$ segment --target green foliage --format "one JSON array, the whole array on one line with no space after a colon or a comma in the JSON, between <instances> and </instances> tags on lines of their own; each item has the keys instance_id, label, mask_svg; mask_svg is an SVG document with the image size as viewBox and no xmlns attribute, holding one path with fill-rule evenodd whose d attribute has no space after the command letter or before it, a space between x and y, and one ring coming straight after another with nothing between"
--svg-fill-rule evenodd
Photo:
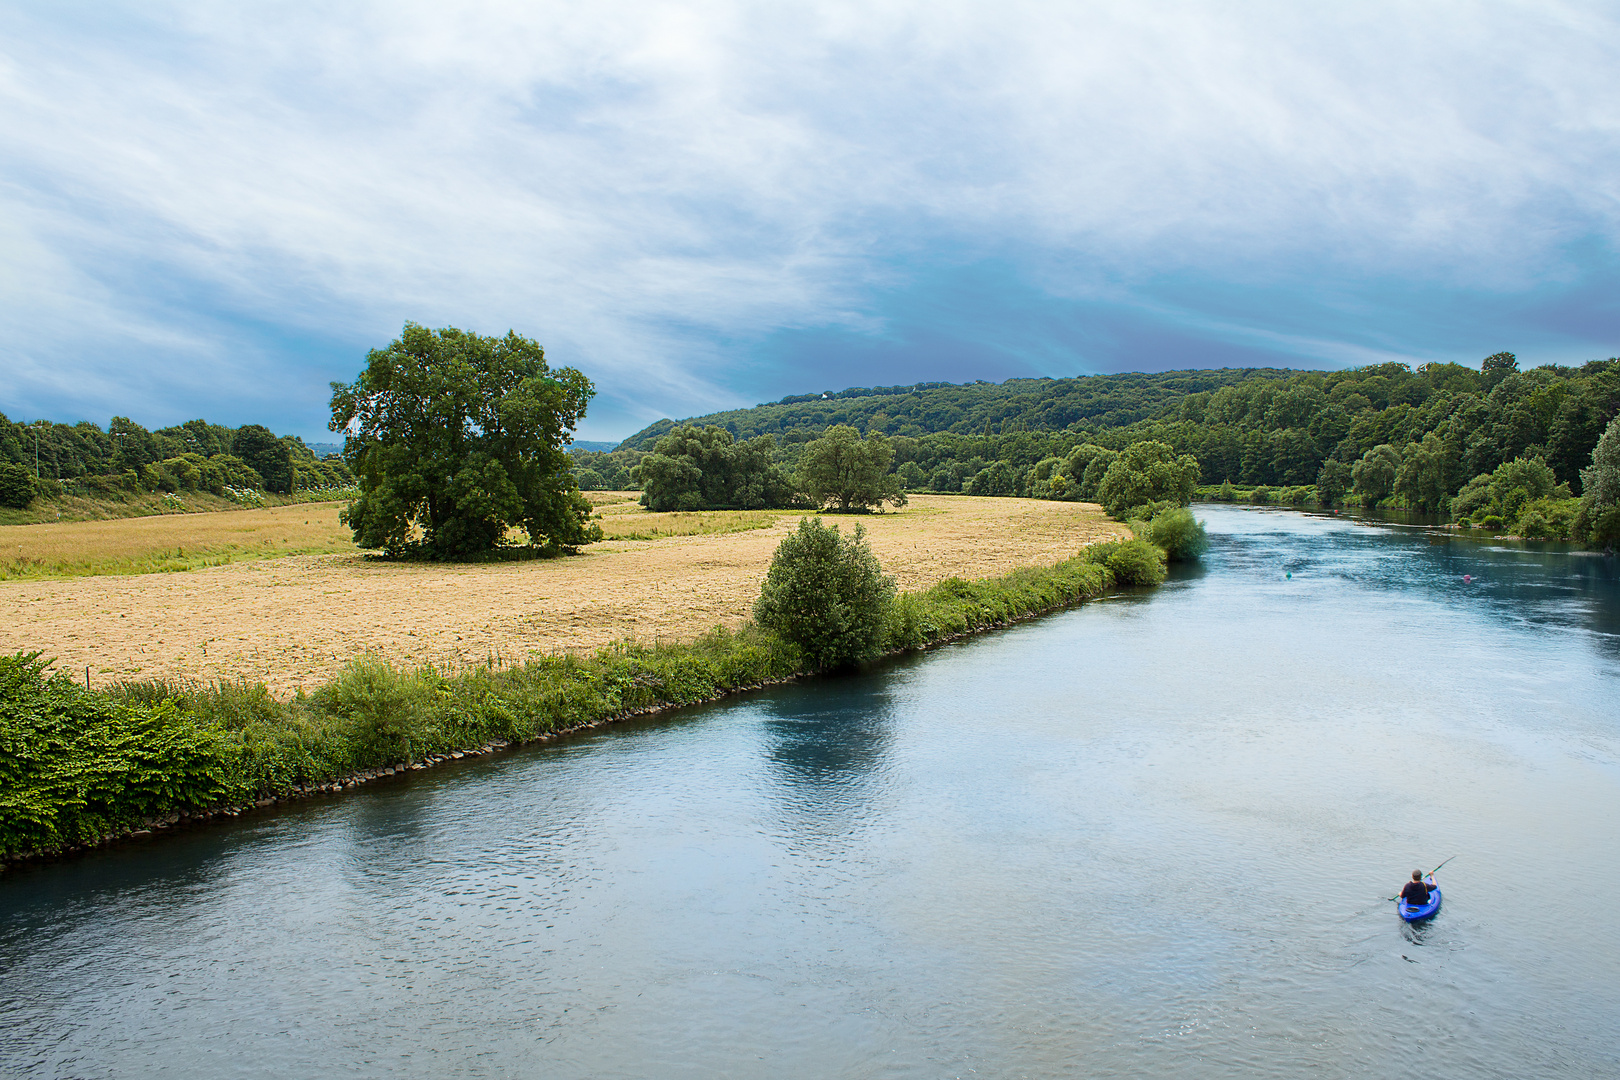
<instances>
[{"instance_id":1,"label":"green foliage","mask_svg":"<svg viewBox=\"0 0 1620 1080\"><path fill-rule=\"evenodd\" d=\"M885 501L901 508L908 502L899 479L889 471L894 453L889 441L879 433L863 440L858 430L846 425L829 428L824 436L805 447L799 462L797 476L799 486L817 506L835 505L842 512L881 506Z\"/></svg>"},{"instance_id":2,"label":"green foliage","mask_svg":"<svg viewBox=\"0 0 1620 1080\"><path fill-rule=\"evenodd\" d=\"M1139 537L1148 541L1164 552L1168 561L1172 562L1197 560L1208 548L1208 540L1203 523L1198 521L1187 507L1163 510L1145 523L1133 523L1133 529Z\"/></svg>"},{"instance_id":3,"label":"green foliage","mask_svg":"<svg viewBox=\"0 0 1620 1080\"><path fill-rule=\"evenodd\" d=\"M29 470L23 465L0 461L0 507L19 509L27 507L36 495L35 479Z\"/></svg>"},{"instance_id":4,"label":"green foliage","mask_svg":"<svg viewBox=\"0 0 1620 1080\"><path fill-rule=\"evenodd\" d=\"M1199 478L1199 463L1191 454L1178 455L1168 443L1145 441L1130 445L1108 466L1097 489L1097 498L1110 515L1121 520L1138 513L1140 508L1152 503L1163 502L1184 506L1191 500Z\"/></svg>"},{"instance_id":5,"label":"green foliage","mask_svg":"<svg viewBox=\"0 0 1620 1080\"><path fill-rule=\"evenodd\" d=\"M1620 505L1620 415L1609 422L1591 453L1591 465L1581 471L1583 513L1594 521L1604 514Z\"/></svg>"},{"instance_id":6,"label":"green foliage","mask_svg":"<svg viewBox=\"0 0 1620 1080\"><path fill-rule=\"evenodd\" d=\"M798 529L781 542L768 569L754 612L757 623L800 648L814 669L832 668L868 659L881 650L895 586L892 578L883 575L859 525L851 536L841 536L837 526L825 527L819 519L801 519Z\"/></svg>"},{"instance_id":7,"label":"green foliage","mask_svg":"<svg viewBox=\"0 0 1620 1080\"><path fill-rule=\"evenodd\" d=\"M257 424L249 424L241 428L233 435L230 453L263 479L264 490L280 494L289 493L294 486L291 449L269 429Z\"/></svg>"},{"instance_id":8,"label":"green foliage","mask_svg":"<svg viewBox=\"0 0 1620 1080\"><path fill-rule=\"evenodd\" d=\"M1315 484L1318 501L1324 506L1333 506L1342 504L1344 498L1352 489L1354 480L1352 467L1344 462L1330 459L1324 462L1318 473Z\"/></svg>"},{"instance_id":9,"label":"green foliage","mask_svg":"<svg viewBox=\"0 0 1620 1080\"><path fill-rule=\"evenodd\" d=\"M84 690L60 674L47 679L38 652L0 657L0 851L19 851L81 843L178 807L211 803L227 792L218 735L167 701L136 705Z\"/></svg>"},{"instance_id":10,"label":"green foliage","mask_svg":"<svg viewBox=\"0 0 1620 1080\"><path fill-rule=\"evenodd\" d=\"M486 337L452 328L434 331L407 322L399 340L368 354L366 369L353 385L333 383L331 430L348 433L345 456L358 480L361 494L343 513L360 546L441 559L476 557L501 545L509 528L522 525L532 546L566 550L600 538L600 528L588 524L591 509L576 487L564 445L594 392L591 382L573 368L549 369L539 344L510 332L505 338Z\"/></svg>"},{"instance_id":11,"label":"green foliage","mask_svg":"<svg viewBox=\"0 0 1620 1080\"><path fill-rule=\"evenodd\" d=\"M1166 555L1160 548L1144 539L1135 538L1123 541L1113 541L1092 545L1083 551L1081 557L1086 561L1106 568L1114 584L1132 586L1147 586L1161 584L1167 575Z\"/></svg>"},{"instance_id":12,"label":"green foliage","mask_svg":"<svg viewBox=\"0 0 1620 1080\"><path fill-rule=\"evenodd\" d=\"M1396 478L1401 466L1401 455L1395 447L1385 442L1368 450L1354 465L1352 470L1353 490L1363 498L1364 505L1371 507L1381 503L1394 492Z\"/></svg>"},{"instance_id":13,"label":"green foliage","mask_svg":"<svg viewBox=\"0 0 1620 1080\"><path fill-rule=\"evenodd\" d=\"M644 456L629 475L643 488L641 503L654 512L718 509L796 508L805 504L772 456L776 444L769 435L738 444L729 432L714 426L703 429L682 425L661 438L653 452Z\"/></svg>"},{"instance_id":14,"label":"green foliage","mask_svg":"<svg viewBox=\"0 0 1620 1080\"><path fill-rule=\"evenodd\" d=\"M1114 577L1105 565L1079 557L1051 567L1024 567L999 578L971 581L952 577L922 592L898 594L889 610L885 648L889 651L911 650L1069 605L1101 594L1114 584Z\"/></svg>"}]
</instances>

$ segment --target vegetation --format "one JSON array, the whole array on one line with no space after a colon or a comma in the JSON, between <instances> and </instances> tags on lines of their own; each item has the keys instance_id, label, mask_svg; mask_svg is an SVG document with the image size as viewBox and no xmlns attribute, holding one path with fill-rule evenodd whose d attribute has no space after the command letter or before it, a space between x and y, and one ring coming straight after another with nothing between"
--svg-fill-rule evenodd
<instances>
[{"instance_id":1,"label":"vegetation","mask_svg":"<svg viewBox=\"0 0 1620 1080\"><path fill-rule=\"evenodd\" d=\"M1563 535L1600 544L1595 503L1578 502L1599 436L1620 410L1620 359L1521 371L1513 354L1497 353L1475 370L1456 364L1385 364L1339 372L1292 372L1267 369L1171 372L948 385L865 388L785 398L779 402L698 418L744 439L772 434L783 469L794 470L809 444L840 424L865 435L884 434L893 452L892 474L905 490L1110 501L1115 516L1146 517L1184 493L1133 506L1145 468L1131 468L1103 493L1103 480L1120 455L1139 443L1159 443L1173 453L1158 464L1195 458L1206 498L1243 490L1258 501L1404 508L1432 514L1456 513L1453 503L1468 482L1517 460L1540 460L1554 475L1553 493L1528 500L1529 519L1504 518L1500 527L1526 535ZM665 420L626 441L617 453L631 454L672 425Z\"/></svg>"},{"instance_id":2,"label":"vegetation","mask_svg":"<svg viewBox=\"0 0 1620 1080\"><path fill-rule=\"evenodd\" d=\"M346 486L354 480L345 464L336 458L321 460L297 437L278 437L259 424L233 429L198 420L152 432L125 417L114 417L105 431L93 424L15 423L0 415L0 505L16 508L29 504L22 495L48 497L72 494L84 497L120 492L209 493L223 497L229 489L266 491L279 494Z\"/></svg>"},{"instance_id":3,"label":"vegetation","mask_svg":"<svg viewBox=\"0 0 1620 1080\"><path fill-rule=\"evenodd\" d=\"M1208 541L1203 523L1196 520L1191 511L1182 506L1163 510L1147 521L1134 523L1133 532L1162 551L1169 561L1192 561L1200 557L1207 549Z\"/></svg>"},{"instance_id":4,"label":"vegetation","mask_svg":"<svg viewBox=\"0 0 1620 1080\"><path fill-rule=\"evenodd\" d=\"M775 442L768 436L738 443L729 432L717 427L677 427L659 440L654 451L644 456L632 471L631 479L643 488L642 504L652 511L787 508L804 505L780 466L771 460Z\"/></svg>"},{"instance_id":5,"label":"vegetation","mask_svg":"<svg viewBox=\"0 0 1620 1080\"><path fill-rule=\"evenodd\" d=\"M600 530L589 524L590 505L579 493L564 446L594 393L593 384L574 368L549 369L539 344L510 332L505 338L486 337L452 328L435 331L407 322L400 338L367 356L367 366L354 385L333 384L331 430L347 433L345 456L358 479L361 494L343 513L359 546L438 559L476 558L502 545L510 527L522 526L534 548L562 551L600 538Z\"/></svg>"},{"instance_id":6,"label":"vegetation","mask_svg":"<svg viewBox=\"0 0 1620 1080\"><path fill-rule=\"evenodd\" d=\"M1578 534L1585 535L1593 545L1612 548L1620 539L1620 416L1609 422L1592 455L1592 465L1581 473L1583 492L1575 529Z\"/></svg>"},{"instance_id":7,"label":"vegetation","mask_svg":"<svg viewBox=\"0 0 1620 1080\"><path fill-rule=\"evenodd\" d=\"M865 439L851 426L841 425L829 429L824 436L808 444L800 458L797 473L799 486L817 506L835 506L839 512L864 511L887 502L898 508L907 502L898 477L890 473L893 451L887 439L876 433Z\"/></svg>"},{"instance_id":8,"label":"vegetation","mask_svg":"<svg viewBox=\"0 0 1620 1080\"><path fill-rule=\"evenodd\" d=\"M819 519L801 519L797 531L781 541L768 570L753 614L758 624L799 648L813 669L834 668L868 659L882 651L889 610L895 591L894 580L884 575L859 525L851 536L842 536L837 526L825 527Z\"/></svg>"},{"instance_id":9,"label":"vegetation","mask_svg":"<svg viewBox=\"0 0 1620 1080\"><path fill-rule=\"evenodd\" d=\"M274 699L262 684L180 685L155 681L128 683L107 692L86 690L64 674L48 675L39 653L0 657L0 856L86 845L123 832L284 795L339 788L381 770L437 760L499 741L520 741L650 709L699 703L736 690L817 670L852 654L843 646L818 655L763 627L749 626L735 633L718 629L691 643L650 645L622 643L587 656L542 656L512 667L487 666L454 673L398 670L372 657L357 660L326 685L288 701ZM850 549L860 541L806 522L815 551L836 543L835 572L854 563L863 579L852 600L835 590L822 591L865 625L849 630L858 655L916 649L1074 603L1122 585L1162 580L1163 555L1141 539L1094 547L1055 567L1029 567L989 581L950 579L924 591L893 596L870 576L878 568Z\"/></svg>"}]
</instances>

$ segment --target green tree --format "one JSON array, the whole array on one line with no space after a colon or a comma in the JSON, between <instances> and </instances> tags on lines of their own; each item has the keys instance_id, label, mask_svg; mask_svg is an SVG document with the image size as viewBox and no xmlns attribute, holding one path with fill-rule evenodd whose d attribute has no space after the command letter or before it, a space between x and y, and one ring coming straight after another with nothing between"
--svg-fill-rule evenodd
<instances>
[{"instance_id":1,"label":"green tree","mask_svg":"<svg viewBox=\"0 0 1620 1080\"><path fill-rule=\"evenodd\" d=\"M1372 507L1383 501L1394 491L1395 479L1401 464L1400 452L1391 445L1384 443L1369 450L1355 464L1352 471L1353 490L1363 497L1364 505Z\"/></svg>"},{"instance_id":2,"label":"green tree","mask_svg":"<svg viewBox=\"0 0 1620 1080\"><path fill-rule=\"evenodd\" d=\"M347 433L345 455L362 492L342 514L360 546L443 559L472 557L501 545L510 527L523 526L531 545L564 550L601 538L600 527L589 521L590 505L578 491L565 447L595 390L589 379L573 368L550 369L539 344L510 332L502 339L450 328L435 331L408 322L398 340L368 354L366 368L352 386L333 382L331 430Z\"/></svg>"},{"instance_id":3,"label":"green tree","mask_svg":"<svg viewBox=\"0 0 1620 1080\"><path fill-rule=\"evenodd\" d=\"M1515 354L1508 352L1499 352L1482 360L1481 372L1487 389L1492 388L1505 379L1508 375L1518 372L1518 364Z\"/></svg>"},{"instance_id":4,"label":"green tree","mask_svg":"<svg viewBox=\"0 0 1620 1080\"><path fill-rule=\"evenodd\" d=\"M659 440L654 451L642 458L632 474L643 487L642 504L657 512L679 510L784 508L804 505L779 466L773 462L774 440L770 435L738 443L729 431L712 425L706 428L684 425L675 428Z\"/></svg>"},{"instance_id":5,"label":"green tree","mask_svg":"<svg viewBox=\"0 0 1620 1080\"><path fill-rule=\"evenodd\" d=\"M815 668L832 668L871 658L881 649L889 609L896 591L894 580L885 575L865 539L864 527L857 525L852 536L842 536L837 526L825 527L820 519L801 519L798 529L783 540L774 555L753 612L758 623L799 647Z\"/></svg>"},{"instance_id":6,"label":"green tree","mask_svg":"<svg viewBox=\"0 0 1620 1080\"><path fill-rule=\"evenodd\" d=\"M1117 519L1124 520L1140 508L1161 502L1183 507L1190 502L1200 475L1197 459L1191 454L1178 454L1165 442L1150 440L1132 444L1109 465L1097 489L1097 497L1106 511ZM1087 467L1088 473L1100 458Z\"/></svg>"},{"instance_id":7,"label":"green tree","mask_svg":"<svg viewBox=\"0 0 1620 1080\"><path fill-rule=\"evenodd\" d=\"M825 435L807 445L800 459L798 471L799 486L819 507L835 504L840 513L880 506L887 501L898 508L907 504L898 476L888 473L893 451L888 439L879 433L863 440L856 429L846 424L829 428Z\"/></svg>"},{"instance_id":8,"label":"green tree","mask_svg":"<svg viewBox=\"0 0 1620 1080\"><path fill-rule=\"evenodd\" d=\"M1593 506L1601 511L1620 506L1620 415L1609 422L1591 453L1591 467L1582 470L1583 499L1589 497Z\"/></svg>"},{"instance_id":9,"label":"green tree","mask_svg":"<svg viewBox=\"0 0 1620 1080\"><path fill-rule=\"evenodd\" d=\"M1526 459L1521 457L1502 464L1492 473L1491 488L1494 502L1507 522L1515 521L1526 504L1553 495L1556 485L1556 478L1551 468L1539 457Z\"/></svg>"},{"instance_id":10,"label":"green tree","mask_svg":"<svg viewBox=\"0 0 1620 1080\"><path fill-rule=\"evenodd\" d=\"M1352 466L1336 459L1329 459L1323 463L1316 480L1316 493L1318 502L1324 506L1331 506L1340 504L1353 485Z\"/></svg>"},{"instance_id":11,"label":"green tree","mask_svg":"<svg viewBox=\"0 0 1620 1080\"><path fill-rule=\"evenodd\" d=\"M19 509L27 507L36 495L35 480L30 470L23 465L0 461L0 506Z\"/></svg>"},{"instance_id":12,"label":"green tree","mask_svg":"<svg viewBox=\"0 0 1620 1080\"><path fill-rule=\"evenodd\" d=\"M283 441L263 425L249 424L237 430L232 439L231 454L240 459L263 479L264 490L283 494L291 492L293 475L291 451Z\"/></svg>"}]
</instances>

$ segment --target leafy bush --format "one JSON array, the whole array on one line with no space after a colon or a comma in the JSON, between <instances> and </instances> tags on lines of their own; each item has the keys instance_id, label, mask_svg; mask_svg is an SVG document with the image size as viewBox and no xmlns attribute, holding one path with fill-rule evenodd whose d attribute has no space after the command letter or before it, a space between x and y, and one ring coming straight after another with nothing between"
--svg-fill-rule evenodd
<instances>
[{"instance_id":1,"label":"leafy bush","mask_svg":"<svg viewBox=\"0 0 1620 1080\"><path fill-rule=\"evenodd\" d=\"M1115 585L1156 585L1163 582L1167 574L1165 554L1156 546L1142 539L1123 540L1091 545L1082 554L1083 560L1106 567Z\"/></svg>"},{"instance_id":2,"label":"leafy bush","mask_svg":"<svg viewBox=\"0 0 1620 1080\"><path fill-rule=\"evenodd\" d=\"M783 539L774 555L754 611L759 624L800 648L814 669L832 668L870 658L880 650L895 589L893 579L885 576L865 539L864 528L857 526L852 536L841 536L837 526L825 527L819 519L802 519L796 532Z\"/></svg>"},{"instance_id":3,"label":"leafy bush","mask_svg":"<svg viewBox=\"0 0 1620 1080\"><path fill-rule=\"evenodd\" d=\"M1162 511L1144 524L1138 523L1132 527L1137 535L1160 548L1171 562L1196 560L1207 549L1208 540L1204 527L1187 508L1175 508Z\"/></svg>"},{"instance_id":4,"label":"leafy bush","mask_svg":"<svg viewBox=\"0 0 1620 1080\"><path fill-rule=\"evenodd\" d=\"M39 652L0 657L0 850L11 851L46 848L87 841L178 807L211 803L229 791L219 735L168 701L142 706L85 690L61 673L46 679Z\"/></svg>"}]
</instances>

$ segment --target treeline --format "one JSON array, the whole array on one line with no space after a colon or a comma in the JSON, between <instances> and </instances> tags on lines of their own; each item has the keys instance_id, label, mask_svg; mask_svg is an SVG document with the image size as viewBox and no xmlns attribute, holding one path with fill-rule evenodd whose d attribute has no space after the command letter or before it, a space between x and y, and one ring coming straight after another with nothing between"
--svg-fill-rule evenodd
<instances>
[{"instance_id":1,"label":"treeline","mask_svg":"<svg viewBox=\"0 0 1620 1080\"><path fill-rule=\"evenodd\" d=\"M1160 443L1173 459L1192 458L1202 485L1288 490L1321 504L1360 503L1501 520L1503 527L1517 527L1526 506L1536 504L1536 517L1525 524L1540 535L1565 536L1576 527L1586 471L1603 430L1620 411L1620 360L1594 361L1578 367L1548 366L1521 371L1512 353L1486 357L1479 370L1452 363L1410 366L1392 363L1339 372L1290 372L1267 369L1122 375L854 390L715 414L690 422L723 430L739 445L770 437L772 463L791 476L804 447L839 423L865 434L887 433L893 471L906 490L1098 500L1104 475L1117 456L1136 443ZM619 450L583 462L594 475L633 487L638 457L677 427L663 420L623 443Z\"/></svg>"},{"instance_id":2,"label":"treeline","mask_svg":"<svg viewBox=\"0 0 1620 1080\"><path fill-rule=\"evenodd\" d=\"M279 437L263 425L249 424L235 429L198 420L152 431L125 417L114 417L105 430L89 421L71 425L40 421L23 424L0 415L0 493L9 505L24 505L34 494L52 494L68 483L86 491L206 491L220 496L233 489L280 493L352 485L352 474L337 454L319 458L296 436Z\"/></svg>"}]
</instances>

